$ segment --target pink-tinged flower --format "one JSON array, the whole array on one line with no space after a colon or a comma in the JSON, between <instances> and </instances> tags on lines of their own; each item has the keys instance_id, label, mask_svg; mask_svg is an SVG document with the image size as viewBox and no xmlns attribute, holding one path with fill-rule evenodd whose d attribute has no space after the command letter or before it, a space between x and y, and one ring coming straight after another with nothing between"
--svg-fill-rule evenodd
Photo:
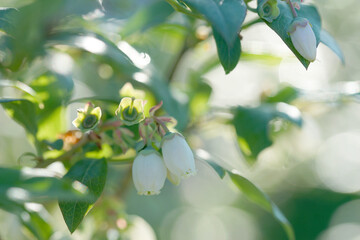
<instances>
[{"instance_id":1,"label":"pink-tinged flower","mask_svg":"<svg viewBox=\"0 0 360 240\"><path fill-rule=\"evenodd\" d=\"M132 170L132 174L134 185L137 190L138 194L143 195L154 195L159 194L163 186L166 179L167 173L166 167L160 154L152 149L145 149L138 153L133 163Z\"/></svg>"},{"instance_id":2,"label":"pink-tinged flower","mask_svg":"<svg viewBox=\"0 0 360 240\"><path fill-rule=\"evenodd\" d=\"M169 171L174 175L173 178L185 178L192 175L195 175L196 173L195 163L193 154L191 150L184 137L177 133L167 133L164 137L162 141L162 151L165 164Z\"/></svg>"},{"instance_id":3,"label":"pink-tinged flower","mask_svg":"<svg viewBox=\"0 0 360 240\"><path fill-rule=\"evenodd\" d=\"M303 57L311 62L315 61L316 58L317 44L316 38L313 30L308 20L304 18L296 18L291 25L288 32L289 32L291 40L295 48L299 53Z\"/></svg>"}]
</instances>

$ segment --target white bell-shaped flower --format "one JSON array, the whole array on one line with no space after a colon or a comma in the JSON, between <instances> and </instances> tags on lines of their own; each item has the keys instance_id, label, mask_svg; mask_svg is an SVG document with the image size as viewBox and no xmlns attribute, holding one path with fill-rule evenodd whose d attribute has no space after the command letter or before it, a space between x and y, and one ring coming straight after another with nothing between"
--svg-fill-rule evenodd
<instances>
[{"instance_id":1,"label":"white bell-shaped flower","mask_svg":"<svg viewBox=\"0 0 360 240\"><path fill-rule=\"evenodd\" d=\"M138 153L133 163L132 170L132 174L133 180L135 187L140 195L155 195L160 193L160 191L164 185L165 180L167 175L167 171L163 159L159 153L152 149L145 149Z\"/></svg>"},{"instance_id":2,"label":"white bell-shaped flower","mask_svg":"<svg viewBox=\"0 0 360 240\"><path fill-rule=\"evenodd\" d=\"M179 185L181 181L181 177L173 174L168 170L167 171L167 178L171 183L175 185Z\"/></svg>"},{"instance_id":3,"label":"white bell-shaped flower","mask_svg":"<svg viewBox=\"0 0 360 240\"><path fill-rule=\"evenodd\" d=\"M195 175L196 173L195 163L193 154L191 150L184 137L177 133L167 133L164 137L162 141L162 151L165 164L169 171L174 175L176 175L171 178L185 178L192 175Z\"/></svg>"},{"instance_id":4,"label":"white bell-shaped flower","mask_svg":"<svg viewBox=\"0 0 360 240\"><path fill-rule=\"evenodd\" d=\"M291 25L288 32L289 32L291 40L295 48L303 57L311 62L315 61L316 58L317 44L316 38L313 30L308 20L304 18L296 18Z\"/></svg>"}]
</instances>

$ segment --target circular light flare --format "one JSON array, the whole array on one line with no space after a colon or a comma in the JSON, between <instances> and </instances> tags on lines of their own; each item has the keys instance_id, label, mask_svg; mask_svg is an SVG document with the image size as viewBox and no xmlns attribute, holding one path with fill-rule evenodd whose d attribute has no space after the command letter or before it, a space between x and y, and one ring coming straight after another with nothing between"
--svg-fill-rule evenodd
<instances>
[{"instance_id":1,"label":"circular light flare","mask_svg":"<svg viewBox=\"0 0 360 240\"><path fill-rule=\"evenodd\" d=\"M318 152L315 163L315 170L321 181L329 188L334 191L344 193L352 193L360 190L360 149L360 134L354 133L341 133L330 138L321 146Z\"/></svg>"},{"instance_id":2,"label":"circular light flare","mask_svg":"<svg viewBox=\"0 0 360 240\"><path fill-rule=\"evenodd\" d=\"M358 224L350 223L347 223L343 224L337 225L326 230L317 240L338 240L342 239L351 240L360 240L360 225Z\"/></svg>"}]
</instances>

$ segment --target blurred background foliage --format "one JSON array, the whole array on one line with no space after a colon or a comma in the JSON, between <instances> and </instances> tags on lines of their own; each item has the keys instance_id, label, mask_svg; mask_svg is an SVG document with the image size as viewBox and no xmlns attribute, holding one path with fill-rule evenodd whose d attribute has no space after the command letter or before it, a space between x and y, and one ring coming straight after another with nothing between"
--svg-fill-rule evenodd
<instances>
[{"instance_id":1,"label":"blurred background foliage","mask_svg":"<svg viewBox=\"0 0 360 240\"><path fill-rule=\"evenodd\" d=\"M178 120L177 129L185 134L199 159L209 159L228 169L236 169L267 193L292 224L297 240L321 240L354 239L360 236L360 225L358 193L360 189L360 138L359 127L360 61L359 2L355 0L313 0L322 17L322 24L337 40L345 55L346 66L324 45L319 44L317 60L306 70L274 32L262 23L242 31L242 53L239 65L227 76L218 59L214 39L207 23L176 12L166 1L148 0L83 0L79 1L57 0L0 0L0 11L0 92L2 108L0 112L0 162L2 167L34 167L33 156L58 157L64 150L56 142L68 129L74 129L70 122L76 117L76 110L89 100L102 107L105 119L110 119L120 100L119 90L127 81L146 92L147 107L163 100L165 112ZM19 182L19 171L3 174L0 204L17 215L0 210L0 239L157 239L164 240L193 239L200 240L219 239L270 240L287 238L281 226L271 215L255 206L231 184L228 174L222 181L214 170L201 160L197 161L198 174L175 187L167 182L160 195L148 197L138 196L129 179L129 166L116 157L122 152L103 146L101 153L94 145L87 145L87 151L98 157L117 156L110 160L104 193L75 232L70 235L56 203L52 201L43 202L36 176L26 186L30 191L31 199L44 204L21 202L10 206L3 194L7 185ZM56 191L45 194L66 199L81 194L65 183L63 195ZM56 163L48 167L57 176L64 175L69 166ZM248 12L245 22L255 19L255 14ZM55 188L59 184L51 178L45 180Z\"/></svg>"}]
</instances>

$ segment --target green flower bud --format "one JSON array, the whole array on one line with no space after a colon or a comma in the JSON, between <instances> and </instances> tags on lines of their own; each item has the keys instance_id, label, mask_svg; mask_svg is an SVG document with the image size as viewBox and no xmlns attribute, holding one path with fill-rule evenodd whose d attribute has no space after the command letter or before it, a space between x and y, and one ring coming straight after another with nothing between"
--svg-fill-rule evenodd
<instances>
[{"instance_id":1,"label":"green flower bud","mask_svg":"<svg viewBox=\"0 0 360 240\"><path fill-rule=\"evenodd\" d=\"M277 4L278 4L277 0L258 0L258 8L257 8L259 16L269 22L271 22L277 18L280 14L280 11Z\"/></svg>"},{"instance_id":2,"label":"green flower bud","mask_svg":"<svg viewBox=\"0 0 360 240\"><path fill-rule=\"evenodd\" d=\"M84 131L94 129L98 124L101 118L102 113L100 107L93 108L95 106L91 103L87 103L84 109L78 109L77 118L72 122L74 126Z\"/></svg>"},{"instance_id":3,"label":"green flower bud","mask_svg":"<svg viewBox=\"0 0 360 240\"><path fill-rule=\"evenodd\" d=\"M122 121L128 126L136 124L143 120L144 120L145 116L144 115L144 104L143 100L128 97L124 97L121 101L118 108L115 113L115 114L119 116Z\"/></svg>"}]
</instances>

